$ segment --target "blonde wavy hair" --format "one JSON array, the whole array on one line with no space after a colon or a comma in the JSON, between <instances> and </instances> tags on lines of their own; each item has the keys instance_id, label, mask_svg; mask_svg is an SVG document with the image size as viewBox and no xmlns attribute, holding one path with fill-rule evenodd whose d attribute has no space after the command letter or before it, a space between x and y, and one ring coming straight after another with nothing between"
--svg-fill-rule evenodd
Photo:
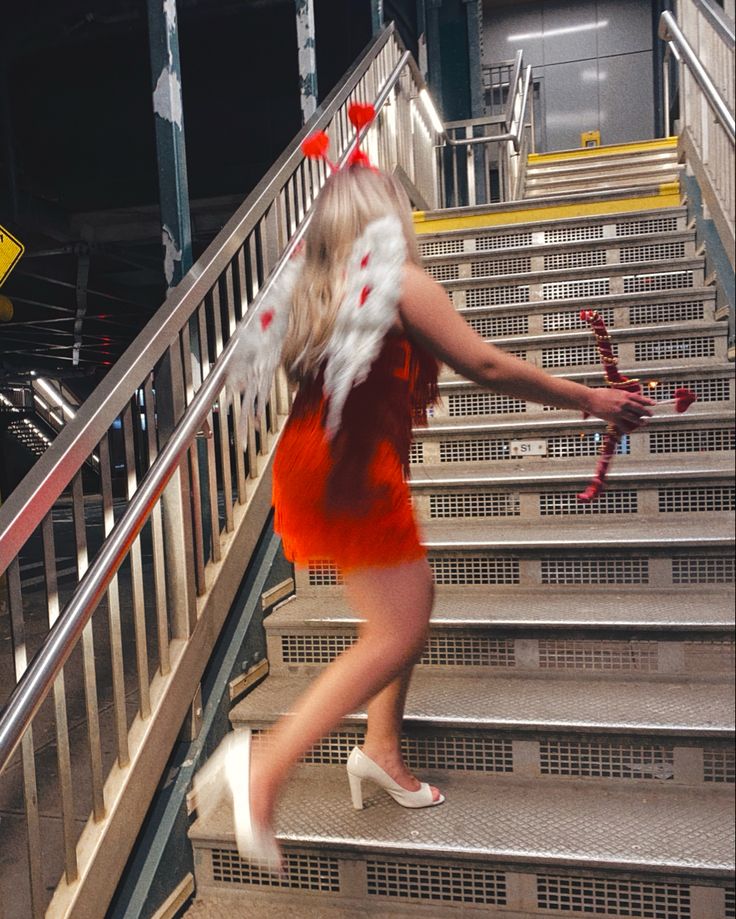
<instances>
[{"instance_id":1,"label":"blonde wavy hair","mask_svg":"<svg viewBox=\"0 0 736 919\"><path fill-rule=\"evenodd\" d=\"M283 365L290 379L297 382L317 372L324 359L325 349L333 329L337 312L345 292L345 267L354 244L371 221L393 214L400 218L407 245L407 258L416 264L420 263L408 197L396 179L385 173L361 166L339 170L328 179L317 200L312 218L305 234L305 263L296 285L283 356Z\"/></svg>"}]
</instances>

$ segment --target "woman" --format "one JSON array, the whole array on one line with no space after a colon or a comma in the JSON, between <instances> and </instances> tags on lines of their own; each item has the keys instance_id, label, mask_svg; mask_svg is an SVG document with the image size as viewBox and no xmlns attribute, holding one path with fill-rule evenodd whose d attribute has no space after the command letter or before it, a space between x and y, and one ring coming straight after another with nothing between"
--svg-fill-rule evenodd
<instances>
[{"instance_id":1,"label":"woman","mask_svg":"<svg viewBox=\"0 0 736 919\"><path fill-rule=\"evenodd\" d=\"M319 196L293 276L283 328L288 329L281 361L300 388L273 462L275 518L287 556L299 565L313 558L330 559L341 569L348 598L362 619L357 642L334 660L266 737L251 744L249 731L231 734L222 757L233 798L237 841L241 855L279 866L279 850L270 828L278 795L299 758L346 715L367 703L368 725L363 749L353 752L347 765L353 804L362 807L362 781L369 780L384 788L399 804L409 807L432 806L445 800L437 789L419 782L406 767L400 750L401 724L412 668L424 649L433 601L433 580L411 510L406 475L412 424L420 422L435 396L439 361L476 383L512 397L581 411L632 431L651 413L651 399L615 389L594 389L549 375L483 341L456 312L443 290L420 267L409 204L400 186L390 176L360 164L332 174Z\"/></svg>"}]
</instances>

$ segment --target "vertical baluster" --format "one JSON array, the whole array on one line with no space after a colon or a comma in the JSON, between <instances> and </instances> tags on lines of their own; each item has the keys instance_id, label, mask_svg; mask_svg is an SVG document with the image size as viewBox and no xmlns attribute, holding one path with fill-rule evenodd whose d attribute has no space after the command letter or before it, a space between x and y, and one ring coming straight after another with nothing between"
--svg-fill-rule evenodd
<instances>
[{"instance_id":1,"label":"vertical baluster","mask_svg":"<svg viewBox=\"0 0 736 919\"><path fill-rule=\"evenodd\" d=\"M234 267L232 263L224 270L225 292L225 306L227 317L227 340L231 338L235 331L237 324L235 309L235 299L233 273Z\"/></svg>"},{"instance_id":2,"label":"vertical baluster","mask_svg":"<svg viewBox=\"0 0 736 919\"><path fill-rule=\"evenodd\" d=\"M252 296L255 298L262 285L263 280L262 265L262 257L260 253L262 252L261 241L262 223L259 223L249 237L247 249L249 274L252 280Z\"/></svg>"},{"instance_id":3,"label":"vertical baluster","mask_svg":"<svg viewBox=\"0 0 736 919\"><path fill-rule=\"evenodd\" d=\"M159 653L159 666L161 674L166 676L170 671L169 631L168 629L168 604L166 590L164 540L161 504L158 500L151 511L151 534L155 604ZM158 453L156 412L154 402L153 379L149 374L144 383L144 405L149 467L152 465Z\"/></svg>"},{"instance_id":4,"label":"vertical baluster","mask_svg":"<svg viewBox=\"0 0 736 919\"><path fill-rule=\"evenodd\" d=\"M200 472L197 439L188 448L188 468L190 485L189 502L192 514L192 532L194 553L195 577L198 595L203 595L205 591L205 572ZM183 374L187 405L191 404L194 393L199 387L200 379L199 363L192 351L190 329L188 321L181 329L180 338Z\"/></svg>"},{"instance_id":5,"label":"vertical baluster","mask_svg":"<svg viewBox=\"0 0 736 919\"><path fill-rule=\"evenodd\" d=\"M130 762L128 742L125 690L118 575L115 574L108 585L107 594L113 706L117 748L117 759L120 767L124 767ZM106 539L114 527L114 509L108 436L104 436L99 445L100 468L103 520L103 534Z\"/></svg>"},{"instance_id":6,"label":"vertical baluster","mask_svg":"<svg viewBox=\"0 0 736 919\"><path fill-rule=\"evenodd\" d=\"M65 677L63 669L54 682L53 689L61 811L61 817L64 847L66 882L71 883L77 879L78 873L70 749L65 691ZM41 527L44 565L44 577L47 601L49 629L59 617L59 602L52 511L44 519Z\"/></svg>"},{"instance_id":7,"label":"vertical baluster","mask_svg":"<svg viewBox=\"0 0 736 919\"><path fill-rule=\"evenodd\" d=\"M247 435L247 448L249 463L249 474L252 479L257 474L257 462L254 449L251 456L251 437L255 447L253 417L250 411L247 416L247 431L242 431L242 421L241 400L239 392L232 392L233 429L234 451L235 456L238 503L242 505L247 499L244 458L245 439ZM255 464L256 471L252 470Z\"/></svg>"},{"instance_id":8,"label":"vertical baluster","mask_svg":"<svg viewBox=\"0 0 736 919\"><path fill-rule=\"evenodd\" d=\"M104 819L105 811L103 788L102 753L101 748L93 630L91 618L84 629L82 636L82 649L85 695L86 713L88 729L92 792L93 815L96 822ZM81 579L88 567L88 560L82 476L80 472L74 478L72 487L73 509L73 520L76 546L78 579Z\"/></svg>"},{"instance_id":9,"label":"vertical baluster","mask_svg":"<svg viewBox=\"0 0 736 919\"><path fill-rule=\"evenodd\" d=\"M21 752L26 820L32 919L41 919L45 912L45 898L41 857L41 835L33 735L33 728L31 724L22 737ZM11 636L14 660L14 674L16 684L28 666L19 561L17 556L6 570Z\"/></svg>"},{"instance_id":10,"label":"vertical baluster","mask_svg":"<svg viewBox=\"0 0 736 919\"><path fill-rule=\"evenodd\" d=\"M233 259L233 270L237 277L239 290L240 309L239 314L241 318L248 311L252 299L250 295L250 288L246 273L245 256L244 247L241 248ZM236 302L239 294L235 294Z\"/></svg>"},{"instance_id":11,"label":"vertical baluster","mask_svg":"<svg viewBox=\"0 0 736 919\"><path fill-rule=\"evenodd\" d=\"M208 477L207 488L207 496L209 500L210 533L213 561L219 561L221 557L221 552L217 485L213 411L210 409L205 422L206 434L207 468ZM203 377L208 376L210 371L208 337L205 307L204 303L198 310L198 324Z\"/></svg>"},{"instance_id":12,"label":"vertical baluster","mask_svg":"<svg viewBox=\"0 0 736 919\"><path fill-rule=\"evenodd\" d=\"M139 711L142 719L147 719L151 714L148 669L148 657L141 548L140 537L136 537L129 551L132 607L136 650L137 675L139 694ZM126 497L129 502L134 495L137 487L137 476L135 464L132 407L129 402L124 411L122 417L122 426L124 442L126 473Z\"/></svg>"}]
</instances>

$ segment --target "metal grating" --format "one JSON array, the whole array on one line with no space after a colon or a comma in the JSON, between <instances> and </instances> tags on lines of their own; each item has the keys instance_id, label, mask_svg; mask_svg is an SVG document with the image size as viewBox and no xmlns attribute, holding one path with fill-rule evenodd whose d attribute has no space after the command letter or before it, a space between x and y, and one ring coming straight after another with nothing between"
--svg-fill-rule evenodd
<instances>
[{"instance_id":1,"label":"metal grating","mask_svg":"<svg viewBox=\"0 0 736 919\"><path fill-rule=\"evenodd\" d=\"M410 444L409 461L412 464L420 464L424 462L424 445L422 441L415 441Z\"/></svg>"},{"instance_id":2,"label":"metal grating","mask_svg":"<svg viewBox=\"0 0 736 919\"><path fill-rule=\"evenodd\" d=\"M657 401L669 400L673 399L677 388L686 388L692 391L700 402L729 401L731 397L731 378L710 378L706 379L674 380L654 381L657 385L646 388L646 394Z\"/></svg>"},{"instance_id":3,"label":"metal grating","mask_svg":"<svg viewBox=\"0 0 736 919\"><path fill-rule=\"evenodd\" d=\"M491 338L527 334L529 330L529 318L525 314L515 316L493 316L471 317L467 319L468 324L480 335L485 338Z\"/></svg>"},{"instance_id":4,"label":"metal grating","mask_svg":"<svg viewBox=\"0 0 736 919\"><path fill-rule=\"evenodd\" d=\"M592 225L588 226L569 227L546 230L544 232L544 243L552 243L569 242L573 241L602 239L604 235L604 229L602 225Z\"/></svg>"},{"instance_id":5,"label":"metal grating","mask_svg":"<svg viewBox=\"0 0 736 919\"><path fill-rule=\"evenodd\" d=\"M655 454L693 452L733 451L736 446L735 431L724 429L666 430L649 433L649 452Z\"/></svg>"},{"instance_id":6,"label":"metal grating","mask_svg":"<svg viewBox=\"0 0 736 919\"><path fill-rule=\"evenodd\" d=\"M501 460L511 459L509 440L486 438L488 439L458 440L440 441L440 462L444 463L451 462L471 462Z\"/></svg>"},{"instance_id":7,"label":"metal grating","mask_svg":"<svg viewBox=\"0 0 736 919\"><path fill-rule=\"evenodd\" d=\"M488 259L480 261L474 261L471 265L471 274L474 278L492 275L498 276L509 275L516 275L531 272L531 256L519 256L512 258L508 258Z\"/></svg>"},{"instance_id":8,"label":"metal grating","mask_svg":"<svg viewBox=\"0 0 736 919\"><path fill-rule=\"evenodd\" d=\"M275 875L263 867L259 868L257 862L243 861L235 850L212 848L211 853L213 878L215 882L231 885L242 885L333 893L340 893L339 865L337 858L321 855L312 855L285 851L283 855L283 872Z\"/></svg>"},{"instance_id":9,"label":"metal grating","mask_svg":"<svg viewBox=\"0 0 736 919\"><path fill-rule=\"evenodd\" d=\"M694 286L694 273L690 271L680 271L678 272L656 273L652 274L627 276L623 277L623 293L651 292L676 289L689 288Z\"/></svg>"},{"instance_id":10,"label":"metal grating","mask_svg":"<svg viewBox=\"0 0 736 919\"><path fill-rule=\"evenodd\" d=\"M638 513L638 495L636 490L630 490L612 490L603 492L596 501L588 503L583 503L578 500L576 492L551 492L541 493L539 497L539 512L541 516L573 515L624 514Z\"/></svg>"},{"instance_id":11,"label":"metal grating","mask_svg":"<svg viewBox=\"0 0 736 919\"><path fill-rule=\"evenodd\" d=\"M676 303L640 304L629 307L629 324L634 325L653 325L657 324L703 320L705 315L705 306L703 301L687 301Z\"/></svg>"},{"instance_id":12,"label":"metal grating","mask_svg":"<svg viewBox=\"0 0 736 919\"><path fill-rule=\"evenodd\" d=\"M674 748L668 745L657 745L624 741L581 741L552 740L540 742L540 770L542 774L583 778L628 779L653 779L663 780L672 779L674 772Z\"/></svg>"},{"instance_id":13,"label":"metal grating","mask_svg":"<svg viewBox=\"0 0 736 919\"><path fill-rule=\"evenodd\" d=\"M546 301L552 300L569 299L600 296L610 294L610 281L607 277L585 280L547 283L542 285L542 299Z\"/></svg>"},{"instance_id":14,"label":"metal grating","mask_svg":"<svg viewBox=\"0 0 736 919\"><path fill-rule=\"evenodd\" d=\"M672 559L672 584L695 584L734 583L734 557L724 557L702 556L700 557L678 557Z\"/></svg>"},{"instance_id":15,"label":"metal grating","mask_svg":"<svg viewBox=\"0 0 736 919\"><path fill-rule=\"evenodd\" d=\"M603 434L596 432L577 435L563 435L547 438L547 455L551 458L561 458L595 456L599 453L603 442ZM626 435L620 439L616 451L616 455L626 455L630 453L630 437Z\"/></svg>"},{"instance_id":16,"label":"metal grating","mask_svg":"<svg viewBox=\"0 0 736 919\"><path fill-rule=\"evenodd\" d=\"M736 919L736 890L733 886L724 890L725 908L725 919Z\"/></svg>"},{"instance_id":17,"label":"metal grating","mask_svg":"<svg viewBox=\"0 0 736 919\"><path fill-rule=\"evenodd\" d=\"M539 668L545 670L581 670L599 672L618 672L656 673L658 669L658 643L653 641L587 640L583 639L544 639L539 641Z\"/></svg>"},{"instance_id":18,"label":"metal grating","mask_svg":"<svg viewBox=\"0 0 736 919\"><path fill-rule=\"evenodd\" d=\"M531 246L533 239L531 232L523 232L519 233L508 233L476 238L476 251L484 251Z\"/></svg>"},{"instance_id":19,"label":"metal grating","mask_svg":"<svg viewBox=\"0 0 736 919\"><path fill-rule=\"evenodd\" d=\"M725 783L734 784L736 780L736 758L734 749L718 748L704 748L703 753L703 781L711 783Z\"/></svg>"},{"instance_id":20,"label":"metal grating","mask_svg":"<svg viewBox=\"0 0 736 919\"><path fill-rule=\"evenodd\" d=\"M449 264L431 264L424 267L429 275L438 281L457 280L459 276L459 266L455 263Z\"/></svg>"},{"instance_id":21,"label":"metal grating","mask_svg":"<svg viewBox=\"0 0 736 919\"><path fill-rule=\"evenodd\" d=\"M595 344L571 346L543 349L541 367L546 368L562 368L572 366L579 366L596 364L600 360ZM613 354L618 355L618 349L616 345L612 345Z\"/></svg>"},{"instance_id":22,"label":"metal grating","mask_svg":"<svg viewBox=\"0 0 736 919\"><path fill-rule=\"evenodd\" d=\"M292 634L281 636L281 654L283 662L289 664L326 664L354 644L357 639L355 635L347 634L339 635Z\"/></svg>"},{"instance_id":23,"label":"metal grating","mask_svg":"<svg viewBox=\"0 0 736 919\"><path fill-rule=\"evenodd\" d=\"M510 414L523 413L527 411L527 403L522 400L509 396L495 394L491 392L477 391L469 391L461 393L452 394L447 397L448 416L452 417L473 416L493 414Z\"/></svg>"},{"instance_id":24,"label":"metal grating","mask_svg":"<svg viewBox=\"0 0 736 919\"><path fill-rule=\"evenodd\" d=\"M682 240L678 242L656 243L620 248L620 263L649 262L660 260L685 258L685 244Z\"/></svg>"},{"instance_id":25,"label":"metal grating","mask_svg":"<svg viewBox=\"0 0 736 919\"><path fill-rule=\"evenodd\" d=\"M466 294L466 306L470 308L484 307L517 303L529 303L530 289L528 285L513 285L467 289Z\"/></svg>"},{"instance_id":26,"label":"metal grating","mask_svg":"<svg viewBox=\"0 0 736 919\"><path fill-rule=\"evenodd\" d=\"M641 917L645 919L697 919L691 915L690 890L689 885L663 882L649 882L621 879L562 876L538 874L537 879L537 908L581 915L592 914L613 917Z\"/></svg>"},{"instance_id":27,"label":"metal grating","mask_svg":"<svg viewBox=\"0 0 736 919\"><path fill-rule=\"evenodd\" d=\"M635 342L635 361L676 359L709 358L715 356L715 349L716 339L711 337L664 339Z\"/></svg>"},{"instance_id":28,"label":"metal grating","mask_svg":"<svg viewBox=\"0 0 736 919\"><path fill-rule=\"evenodd\" d=\"M634 236L676 231L677 229L677 217L659 217L638 220L624 221L616 223L616 236Z\"/></svg>"},{"instance_id":29,"label":"metal grating","mask_svg":"<svg viewBox=\"0 0 736 919\"><path fill-rule=\"evenodd\" d=\"M736 489L732 487L701 487L679 488L674 487L662 488L658 489L658 508L660 513L698 512L708 512L731 511L736 510Z\"/></svg>"},{"instance_id":30,"label":"metal grating","mask_svg":"<svg viewBox=\"0 0 736 919\"><path fill-rule=\"evenodd\" d=\"M455 733L449 732L417 736L404 734L402 738L402 752L408 767L412 770L445 770L482 773L513 773L513 748L511 739L493 736L485 732ZM365 732L361 729L336 731L323 738L309 750L302 760L305 764L320 765L345 765L353 747L363 745Z\"/></svg>"},{"instance_id":31,"label":"metal grating","mask_svg":"<svg viewBox=\"0 0 736 919\"><path fill-rule=\"evenodd\" d=\"M584 267L591 267L605 265L607 260L607 254L605 250L582 250L584 251L562 252L545 255L544 260L544 270L551 270L570 269Z\"/></svg>"},{"instance_id":32,"label":"metal grating","mask_svg":"<svg viewBox=\"0 0 736 919\"><path fill-rule=\"evenodd\" d=\"M467 772L496 773L513 773L513 745L510 739L490 736L484 732L471 734L438 734L402 737L402 748L408 767L413 770L447 770Z\"/></svg>"},{"instance_id":33,"label":"metal grating","mask_svg":"<svg viewBox=\"0 0 736 919\"><path fill-rule=\"evenodd\" d=\"M520 494L516 492L505 492L474 491L470 492L442 492L430 495L430 519L459 518L502 517L512 517L520 515Z\"/></svg>"},{"instance_id":34,"label":"metal grating","mask_svg":"<svg viewBox=\"0 0 736 919\"><path fill-rule=\"evenodd\" d=\"M543 331L548 332L552 332L588 329L588 324L581 319L579 310L568 310L560 312L548 313L543 314ZM597 311L601 316L609 329L615 327L615 318L613 308L602 308Z\"/></svg>"},{"instance_id":35,"label":"metal grating","mask_svg":"<svg viewBox=\"0 0 736 919\"><path fill-rule=\"evenodd\" d=\"M421 256L426 257L463 253L465 242L463 239L452 239L450 240L442 240L419 242L419 251Z\"/></svg>"},{"instance_id":36,"label":"metal grating","mask_svg":"<svg viewBox=\"0 0 736 919\"><path fill-rule=\"evenodd\" d=\"M487 637L448 631L433 633L429 638L420 661L421 665L436 666L474 666L504 668L512 668L516 666L514 641L510 639L491 639Z\"/></svg>"},{"instance_id":37,"label":"metal grating","mask_svg":"<svg viewBox=\"0 0 736 919\"><path fill-rule=\"evenodd\" d=\"M342 578L336 565L330 559L310 559L308 565L308 577L310 586L334 586L342 584Z\"/></svg>"},{"instance_id":38,"label":"metal grating","mask_svg":"<svg viewBox=\"0 0 736 919\"><path fill-rule=\"evenodd\" d=\"M463 865L442 865L370 859L366 861L367 895L377 897L428 902L435 901L503 906L507 904L506 881L505 873L481 866Z\"/></svg>"},{"instance_id":39,"label":"metal grating","mask_svg":"<svg viewBox=\"0 0 736 919\"><path fill-rule=\"evenodd\" d=\"M721 673L732 674L734 669L734 642L730 640L702 640L684 642L684 663L686 671L696 673Z\"/></svg>"},{"instance_id":40,"label":"metal grating","mask_svg":"<svg viewBox=\"0 0 736 919\"><path fill-rule=\"evenodd\" d=\"M441 555L439 556L430 556L429 561L436 585L465 585L520 584L520 565L518 557L492 557L484 555L467 555L457 556Z\"/></svg>"},{"instance_id":41,"label":"metal grating","mask_svg":"<svg viewBox=\"0 0 736 919\"><path fill-rule=\"evenodd\" d=\"M642 557L608 558L583 558L541 559L541 583L574 585L583 584L647 584L649 580L649 562L647 558Z\"/></svg>"}]
</instances>

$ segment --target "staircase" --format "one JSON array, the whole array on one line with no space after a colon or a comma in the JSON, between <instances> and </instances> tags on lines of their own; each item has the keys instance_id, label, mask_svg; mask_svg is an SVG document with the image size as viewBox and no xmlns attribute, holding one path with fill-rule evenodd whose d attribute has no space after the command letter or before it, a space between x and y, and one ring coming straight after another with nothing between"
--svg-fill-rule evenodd
<instances>
[{"instance_id":1,"label":"staircase","mask_svg":"<svg viewBox=\"0 0 736 919\"><path fill-rule=\"evenodd\" d=\"M644 145L645 154L605 148L556 154L552 171L544 175L552 157L531 157L524 202L416 215L425 269L443 284L457 309L484 338L546 369L596 386L604 383L592 337L577 315L581 307L595 307L607 319L623 373L640 378L659 403L685 385L699 397L685 416L663 405L647 427L623 438L606 493L590 506L574 498L591 476L604 425L577 415L490 393L446 370L441 379L443 401L426 429L415 432L411 483L438 589L432 632L408 699L405 748L409 765L442 788L448 801L430 811L403 811L377 790L360 813L351 808L344 765L351 747L362 740L365 716L357 711L306 756L283 801L276 828L286 855L286 875L273 878L239 859L226 809L191 825L198 897L187 916L284 916L293 910L301 917L597 916L666 919L732 919L736 914L731 846L733 790L733 385L724 324L714 319L715 302L675 183L670 141ZM341 595L339 571L321 559L296 574L296 592L266 619L270 677L231 710L231 724L264 730L286 711L316 672L356 639L356 617Z\"/></svg>"}]
</instances>

